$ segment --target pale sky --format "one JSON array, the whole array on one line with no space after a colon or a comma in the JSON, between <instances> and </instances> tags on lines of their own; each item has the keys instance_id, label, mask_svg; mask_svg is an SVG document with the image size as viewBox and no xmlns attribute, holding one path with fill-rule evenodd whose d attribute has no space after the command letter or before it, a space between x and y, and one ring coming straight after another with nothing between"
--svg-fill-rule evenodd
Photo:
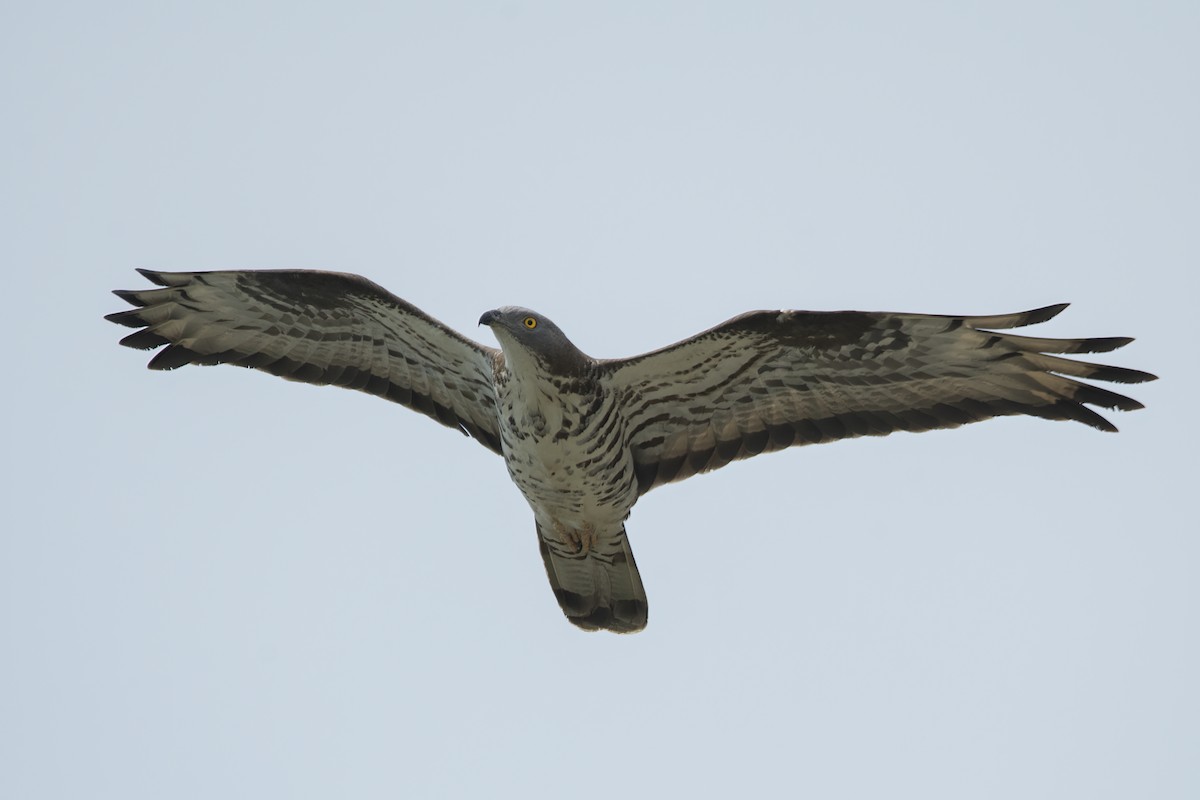
<instances>
[{"instance_id":1,"label":"pale sky","mask_svg":"<svg viewBox=\"0 0 1200 800\"><path fill-rule=\"evenodd\" d=\"M1192 348L1200 241L1200 7L1193 3L512 3L5 3L0 10L0 256L9 280L0 577L0 798L161 798L479 797L1152 798L1200 798L1200 545L1195 514L1197 357ZM428 419L376 398L225 367L151 373L102 315L124 307L109 290L144 285L133 269L318 268L361 273L487 345L480 312L517 303L550 315L585 352L605 358L651 350L758 307L981 314L1074 303L1036 336L1137 336L1138 342L1098 360L1159 373L1160 382L1124 389L1148 409L1111 416L1121 434L1029 418L787 450L646 494L627 525L650 600L650 627L633 637L582 633L564 621L543 574L530 511L494 454Z\"/></svg>"}]
</instances>

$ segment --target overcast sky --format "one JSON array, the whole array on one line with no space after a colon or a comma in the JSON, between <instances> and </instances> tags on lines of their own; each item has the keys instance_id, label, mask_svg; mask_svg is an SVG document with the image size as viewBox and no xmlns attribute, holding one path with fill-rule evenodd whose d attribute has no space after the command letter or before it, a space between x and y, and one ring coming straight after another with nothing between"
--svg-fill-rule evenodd
<instances>
[{"instance_id":1,"label":"overcast sky","mask_svg":"<svg viewBox=\"0 0 1200 800\"><path fill-rule=\"evenodd\" d=\"M7 284L0 590L0 796L7 798L264 798L790 796L821 798L1194 798L1200 796L1200 706L1195 311L1200 239L1200 7L1193 3L512 3L5 3L0 11L0 258ZM511 302L539 309L595 357L627 356L675 341L750 308L792 308L995 314L1072 301L1039 335L1139 337L1103 360L1161 374L1160 382L1127 388L1148 410L1112 416L1121 434L1028 418L789 450L651 492L627 525L650 599L650 627L636 636L582 633L564 621L542 572L531 513L494 454L417 414L375 398L225 367L153 374L101 316L124 306L108 290L144 285L132 269L306 268L359 272L488 345L479 313Z\"/></svg>"}]
</instances>

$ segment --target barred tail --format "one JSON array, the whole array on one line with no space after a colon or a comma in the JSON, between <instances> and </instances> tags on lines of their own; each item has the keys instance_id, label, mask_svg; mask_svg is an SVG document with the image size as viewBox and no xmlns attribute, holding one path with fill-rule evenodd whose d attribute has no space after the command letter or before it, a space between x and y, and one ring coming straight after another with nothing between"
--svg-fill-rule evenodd
<instances>
[{"instance_id":1,"label":"barred tail","mask_svg":"<svg viewBox=\"0 0 1200 800\"><path fill-rule=\"evenodd\" d=\"M562 610L571 623L585 630L607 630L620 633L638 632L646 626L648 617L648 602L636 564L623 527L597 536L591 547L574 552L572 546L562 542L552 529L548 530L538 521L537 528L540 550L549 581Z\"/></svg>"}]
</instances>

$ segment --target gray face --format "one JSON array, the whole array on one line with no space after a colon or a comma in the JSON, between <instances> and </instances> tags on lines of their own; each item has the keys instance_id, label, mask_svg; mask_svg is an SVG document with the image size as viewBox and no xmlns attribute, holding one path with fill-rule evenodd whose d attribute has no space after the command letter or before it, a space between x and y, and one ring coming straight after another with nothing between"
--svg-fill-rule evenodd
<instances>
[{"instance_id":1,"label":"gray face","mask_svg":"<svg viewBox=\"0 0 1200 800\"><path fill-rule=\"evenodd\" d=\"M484 313L478 322L492 329L504 350L508 351L515 345L535 356L541 365L552 374L578 376L586 369L590 359L575 347L552 321L537 312L521 307L507 306Z\"/></svg>"}]
</instances>

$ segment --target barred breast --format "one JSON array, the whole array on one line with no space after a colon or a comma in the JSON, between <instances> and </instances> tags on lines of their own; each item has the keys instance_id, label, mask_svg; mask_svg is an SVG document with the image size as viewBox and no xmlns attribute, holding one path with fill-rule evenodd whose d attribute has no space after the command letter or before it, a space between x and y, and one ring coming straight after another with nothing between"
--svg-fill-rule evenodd
<instances>
[{"instance_id":1,"label":"barred breast","mask_svg":"<svg viewBox=\"0 0 1200 800\"><path fill-rule=\"evenodd\" d=\"M506 376L497 382L502 449L511 478L546 524L610 526L623 522L637 497L632 456L625 445L624 419L617 407L617 398L591 379L551 377L533 381L513 381Z\"/></svg>"}]
</instances>

